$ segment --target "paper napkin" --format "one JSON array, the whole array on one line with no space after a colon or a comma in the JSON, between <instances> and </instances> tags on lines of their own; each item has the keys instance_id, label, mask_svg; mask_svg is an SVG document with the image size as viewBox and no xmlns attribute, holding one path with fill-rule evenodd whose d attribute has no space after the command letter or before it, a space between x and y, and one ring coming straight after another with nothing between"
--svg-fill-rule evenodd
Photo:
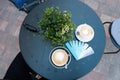
<instances>
[{"instance_id":1,"label":"paper napkin","mask_svg":"<svg viewBox=\"0 0 120 80\"><path fill-rule=\"evenodd\" d=\"M94 54L94 51L91 46L90 48L89 45L86 43L76 40L74 41L75 40L67 42L65 44L66 46L75 58L77 60L84 58L93 54Z\"/></svg>"}]
</instances>

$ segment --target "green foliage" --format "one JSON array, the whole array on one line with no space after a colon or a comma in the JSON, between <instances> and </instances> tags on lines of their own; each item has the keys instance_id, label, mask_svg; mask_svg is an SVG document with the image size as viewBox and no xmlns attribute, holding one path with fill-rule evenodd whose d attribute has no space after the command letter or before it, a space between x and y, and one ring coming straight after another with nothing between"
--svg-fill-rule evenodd
<instances>
[{"instance_id":1,"label":"green foliage","mask_svg":"<svg viewBox=\"0 0 120 80\"><path fill-rule=\"evenodd\" d=\"M61 12L58 7L49 7L51 8L47 8L44 10L44 14L42 20L41 19L38 25L39 27L42 31L41 33L44 35L47 40L51 40L53 45L63 45L63 43L67 41L72 39L72 30L76 27L71 20L71 14L67 11L65 11Z\"/></svg>"}]
</instances>

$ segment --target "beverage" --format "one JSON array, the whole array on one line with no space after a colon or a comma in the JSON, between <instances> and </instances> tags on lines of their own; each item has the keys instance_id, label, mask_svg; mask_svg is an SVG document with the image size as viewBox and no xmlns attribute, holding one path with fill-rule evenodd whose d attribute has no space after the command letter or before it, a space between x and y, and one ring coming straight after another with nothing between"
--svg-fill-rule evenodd
<instances>
[{"instance_id":1,"label":"beverage","mask_svg":"<svg viewBox=\"0 0 120 80\"><path fill-rule=\"evenodd\" d=\"M91 37L93 33L93 31L91 30L92 29L87 26L84 26L80 28L79 32L81 36L82 37L86 37L84 38Z\"/></svg>"},{"instance_id":2,"label":"beverage","mask_svg":"<svg viewBox=\"0 0 120 80\"><path fill-rule=\"evenodd\" d=\"M51 55L51 59L54 65L59 66L64 66L68 61L68 55L66 51L62 49L56 49L56 51L55 49Z\"/></svg>"}]
</instances>

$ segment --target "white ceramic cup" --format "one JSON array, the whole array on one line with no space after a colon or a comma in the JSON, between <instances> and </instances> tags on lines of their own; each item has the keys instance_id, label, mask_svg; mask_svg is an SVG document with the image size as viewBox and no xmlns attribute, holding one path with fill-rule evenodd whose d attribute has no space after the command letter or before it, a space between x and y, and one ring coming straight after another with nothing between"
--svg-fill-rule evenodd
<instances>
[{"instance_id":1,"label":"white ceramic cup","mask_svg":"<svg viewBox=\"0 0 120 80\"><path fill-rule=\"evenodd\" d=\"M55 47L51 52L49 57L50 61L50 63L56 68L60 68L58 69L62 68L66 68L67 70L67 67L71 60L71 56L67 49L62 47Z\"/></svg>"},{"instance_id":2,"label":"white ceramic cup","mask_svg":"<svg viewBox=\"0 0 120 80\"><path fill-rule=\"evenodd\" d=\"M90 25L86 24L83 24L79 25L76 29L75 34L77 39L83 42L87 42L91 41L94 37L94 30Z\"/></svg>"}]
</instances>

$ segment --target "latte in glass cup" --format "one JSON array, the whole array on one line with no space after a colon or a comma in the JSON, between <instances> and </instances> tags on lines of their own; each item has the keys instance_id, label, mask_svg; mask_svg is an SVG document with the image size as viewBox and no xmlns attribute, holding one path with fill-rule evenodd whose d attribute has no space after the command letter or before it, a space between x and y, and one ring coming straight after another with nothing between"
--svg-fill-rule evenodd
<instances>
[{"instance_id":1,"label":"latte in glass cup","mask_svg":"<svg viewBox=\"0 0 120 80\"><path fill-rule=\"evenodd\" d=\"M94 36L94 31L92 27L90 25L86 24L82 24L78 26L76 30L75 34L78 40L85 42L88 42L92 40Z\"/></svg>"},{"instance_id":2,"label":"latte in glass cup","mask_svg":"<svg viewBox=\"0 0 120 80\"><path fill-rule=\"evenodd\" d=\"M55 49L51 55L51 59L52 63L56 66L60 66L58 67L63 66L66 64L67 64L68 60L68 55L66 51L62 49L56 49L56 51Z\"/></svg>"}]
</instances>

